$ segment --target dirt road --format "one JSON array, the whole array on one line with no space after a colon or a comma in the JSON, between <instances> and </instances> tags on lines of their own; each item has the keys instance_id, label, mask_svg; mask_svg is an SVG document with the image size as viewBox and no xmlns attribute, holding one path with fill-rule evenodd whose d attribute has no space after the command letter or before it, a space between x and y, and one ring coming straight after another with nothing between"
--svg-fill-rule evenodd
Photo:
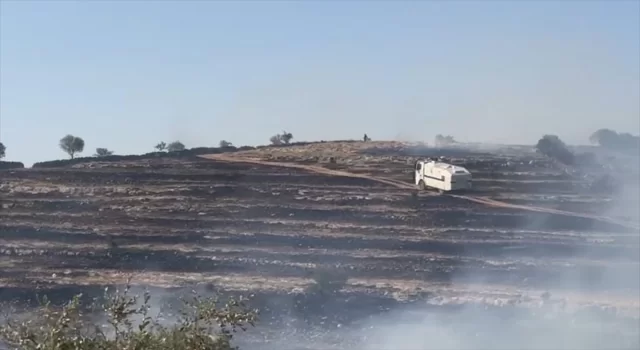
<instances>
[{"instance_id":1,"label":"dirt road","mask_svg":"<svg viewBox=\"0 0 640 350\"><path fill-rule=\"evenodd\" d=\"M346 171L334 170L318 166L279 162L266 161L260 159L224 154L201 155L202 158L228 162L250 163L250 164L275 166L305 170L310 172L332 176L337 176L366 179L406 190L415 190L416 188L412 184L392 179L367 175L351 173ZM640 230L640 226L607 217L538 207L512 204L478 196L458 195L450 194L451 197L463 199L490 206L538 212L559 215L590 219L610 223L637 230Z\"/></svg>"}]
</instances>

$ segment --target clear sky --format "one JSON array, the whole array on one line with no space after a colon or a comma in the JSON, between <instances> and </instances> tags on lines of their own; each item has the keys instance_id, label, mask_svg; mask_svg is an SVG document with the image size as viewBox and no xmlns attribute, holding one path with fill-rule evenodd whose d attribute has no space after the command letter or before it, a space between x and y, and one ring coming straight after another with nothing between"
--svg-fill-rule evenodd
<instances>
[{"instance_id":1,"label":"clear sky","mask_svg":"<svg viewBox=\"0 0 640 350\"><path fill-rule=\"evenodd\" d=\"M286 128L297 140L361 138L366 131L374 140L387 139L431 142L436 133L453 134L459 141L483 141L534 144L543 133L556 133L568 143L585 143L590 133L601 127L640 133L640 1L430 1L396 2L336 1L238 1L53 1L0 0L0 139L7 147L7 159L32 162L66 157L58 147L58 140L69 133L86 139L85 155L92 155L97 147L106 147L122 154L150 152L158 141L180 140L188 146L216 146L222 138L239 145L267 143L270 136Z\"/></svg>"}]
</instances>

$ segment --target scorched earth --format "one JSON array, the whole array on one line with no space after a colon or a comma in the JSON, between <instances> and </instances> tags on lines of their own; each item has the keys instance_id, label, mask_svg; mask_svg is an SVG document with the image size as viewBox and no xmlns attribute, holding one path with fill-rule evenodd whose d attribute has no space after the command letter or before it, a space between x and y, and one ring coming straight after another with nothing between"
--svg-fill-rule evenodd
<instances>
[{"instance_id":1,"label":"scorched earth","mask_svg":"<svg viewBox=\"0 0 640 350\"><path fill-rule=\"evenodd\" d=\"M157 302L161 309L183 290L217 291L255 295L253 303L262 313L260 324L240 340L245 347L304 348L465 348L501 347L538 348L638 347L639 223L621 214L627 199L593 192L583 181L536 154L524 152L490 153L458 151L448 157L473 172L474 191L470 194L456 195L417 192L411 178L414 160L428 155L442 155L442 151L417 148L394 142L326 143L179 159L161 158L130 162L94 162L66 168L10 170L0 171L0 298L33 301L37 292L63 301L75 294L98 295L106 286L121 284L131 277L133 285L151 287L162 300Z\"/></svg>"}]
</instances>

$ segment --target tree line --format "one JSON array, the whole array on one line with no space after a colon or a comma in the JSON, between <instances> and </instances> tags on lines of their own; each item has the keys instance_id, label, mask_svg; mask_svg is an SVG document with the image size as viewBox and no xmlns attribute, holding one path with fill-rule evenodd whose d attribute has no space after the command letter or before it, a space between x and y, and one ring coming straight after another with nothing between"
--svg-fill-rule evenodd
<instances>
[{"instance_id":1,"label":"tree line","mask_svg":"<svg viewBox=\"0 0 640 350\"><path fill-rule=\"evenodd\" d=\"M83 138L69 134L59 140L59 148L64 152L69 155L70 159L74 159L75 156L83 152L85 147L85 142ZM162 141L155 145L154 149L159 152L176 152L183 151L187 148L181 141L174 141L167 144L166 142ZM271 145L285 145L289 144L293 138L293 134L289 132L283 131L283 133L274 135L270 139ZM97 147L93 157L104 157L113 155L114 151L105 148ZM220 148L227 148L234 147L233 143L226 140L222 140L218 143ZM4 158L6 154L6 146L0 142L0 159Z\"/></svg>"},{"instance_id":2,"label":"tree line","mask_svg":"<svg viewBox=\"0 0 640 350\"><path fill-rule=\"evenodd\" d=\"M591 135L589 139L591 143L596 144L606 149L619 150L638 150L640 147L640 136L635 136L629 133L619 133L610 129L599 129Z\"/></svg>"},{"instance_id":3,"label":"tree line","mask_svg":"<svg viewBox=\"0 0 640 350\"><path fill-rule=\"evenodd\" d=\"M589 137L589 141L593 144L597 145L604 149L620 151L640 151L640 136L629 134L631 133L619 133L610 129L604 128L596 131ZM557 135L548 134L543 136L536 145L536 149L540 152L567 164L573 163L574 159L573 155ZM83 138L68 134L59 141L59 148L66 153L72 160L78 154L84 152L85 142ZM168 143L162 141L155 145L154 149L159 152L179 152L185 150L186 146L180 141L175 141ZM294 138L292 133L284 131L281 133L271 136L269 140L271 145L289 145ZM435 138L435 143L436 147L448 146L458 142L452 136L438 134ZM93 157L104 157L113 155L114 151L104 148L98 147L94 153ZM234 147L232 142L226 140L222 140L218 143L220 148L227 148ZM6 154L6 146L0 142L0 159L4 158ZM364 139L366 142L372 140L365 134Z\"/></svg>"},{"instance_id":4,"label":"tree line","mask_svg":"<svg viewBox=\"0 0 640 350\"><path fill-rule=\"evenodd\" d=\"M542 154L556 160L561 163L567 165L573 165L577 163L588 163L593 162L595 155L587 153L575 155L557 135L552 135L548 134L543 136L536 145L536 149ZM609 129L599 129L588 138L590 142L604 149L610 150L630 152L640 152L640 136L635 136L629 133L619 133Z\"/></svg>"}]
</instances>

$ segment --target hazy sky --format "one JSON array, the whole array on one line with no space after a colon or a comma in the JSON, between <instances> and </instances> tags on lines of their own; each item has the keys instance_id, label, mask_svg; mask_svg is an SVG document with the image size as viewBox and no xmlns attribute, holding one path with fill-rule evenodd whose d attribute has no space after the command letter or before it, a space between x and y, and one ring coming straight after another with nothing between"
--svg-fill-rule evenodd
<instances>
[{"instance_id":1,"label":"hazy sky","mask_svg":"<svg viewBox=\"0 0 640 350\"><path fill-rule=\"evenodd\" d=\"M374 140L387 139L432 141L436 133L452 134L461 141L535 143L543 133L555 133L569 143L585 143L590 133L601 127L640 133L640 1L424 1L402 2L328 1L237 2L207 1L96 1L76 2L0 0L0 139L7 147L7 159L29 162L65 157L56 144L68 132L86 140L85 155L92 155L97 147L107 147L121 154L149 152L158 141L182 140L188 147L217 145L222 138L238 144L266 144L270 136L285 129L301 140L360 138L366 131Z\"/></svg>"}]
</instances>

